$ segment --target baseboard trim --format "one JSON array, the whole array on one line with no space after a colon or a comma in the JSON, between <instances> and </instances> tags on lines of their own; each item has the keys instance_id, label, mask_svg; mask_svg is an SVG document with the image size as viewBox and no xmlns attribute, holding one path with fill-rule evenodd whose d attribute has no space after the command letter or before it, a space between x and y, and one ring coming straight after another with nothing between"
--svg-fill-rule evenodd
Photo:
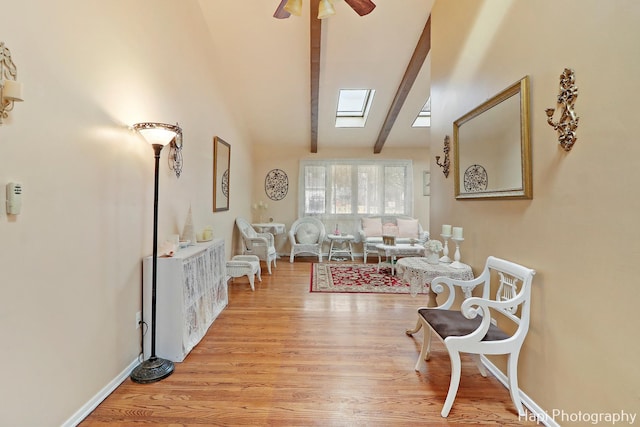
<instances>
[{"instance_id":1,"label":"baseboard trim","mask_svg":"<svg viewBox=\"0 0 640 427\"><path fill-rule=\"evenodd\" d=\"M560 425L543 409L525 393L520 389L519 391L521 396L523 405L532 413L528 415L527 421L533 421L548 427L560 427ZM481 360L484 366L508 389L508 377L490 361L486 356L482 355Z\"/></svg>"},{"instance_id":2,"label":"baseboard trim","mask_svg":"<svg viewBox=\"0 0 640 427\"><path fill-rule=\"evenodd\" d=\"M131 372L140 362L138 358L136 358L119 374L96 394L65 422L60 427L75 427L81 422L105 399L124 381L128 378Z\"/></svg>"}]
</instances>

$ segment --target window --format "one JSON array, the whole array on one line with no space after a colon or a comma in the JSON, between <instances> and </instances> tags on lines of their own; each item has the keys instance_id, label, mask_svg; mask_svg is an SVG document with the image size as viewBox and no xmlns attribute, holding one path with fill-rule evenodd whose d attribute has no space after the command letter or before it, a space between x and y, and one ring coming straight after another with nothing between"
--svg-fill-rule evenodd
<instances>
[{"instance_id":1,"label":"window","mask_svg":"<svg viewBox=\"0 0 640 427\"><path fill-rule=\"evenodd\" d=\"M431 106L430 97L429 97L420 111L413 124L412 127L430 127L431 119Z\"/></svg>"},{"instance_id":2,"label":"window","mask_svg":"<svg viewBox=\"0 0 640 427\"><path fill-rule=\"evenodd\" d=\"M376 90L366 89L340 89L336 114L336 127L364 127L372 102Z\"/></svg>"},{"instance_id":3,"label":"window","mask_svg":"<svg viewBox=\"0 0 640 427\"><path fill-rule=\"evenodd\" d=\"M355 235L358 229L360 217L370 215L412 215L413 194L412 185L412 162L407 160L310 160L300 162L299 204L299 216L316 216L324 222L327 229L333 231L336 224L340 224L341 230Z\"/></svg>"}]
</instances>

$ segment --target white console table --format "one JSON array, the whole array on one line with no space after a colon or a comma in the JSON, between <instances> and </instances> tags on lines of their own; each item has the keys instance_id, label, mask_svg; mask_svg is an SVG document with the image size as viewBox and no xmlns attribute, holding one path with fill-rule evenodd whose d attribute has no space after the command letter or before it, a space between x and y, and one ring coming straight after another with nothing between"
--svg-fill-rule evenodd
<instances>
[{"instance_id":1,"label":"white console table","mask_svg":"<svg viewBox=\"0 0 640 427\"><path fill-rule=\"evenodd\" d=\"M178 250L173 257L158 257L157 264L156 307L156 355L174 362L182 362L186 356L203 337L212 323L228 303L224 239L215 239L210 242L201 243ZM143 259L143 318L148 328L144 338L144 349L145 359L150 356L151 337L152 256Z\"/></svg>"}]
</instances>

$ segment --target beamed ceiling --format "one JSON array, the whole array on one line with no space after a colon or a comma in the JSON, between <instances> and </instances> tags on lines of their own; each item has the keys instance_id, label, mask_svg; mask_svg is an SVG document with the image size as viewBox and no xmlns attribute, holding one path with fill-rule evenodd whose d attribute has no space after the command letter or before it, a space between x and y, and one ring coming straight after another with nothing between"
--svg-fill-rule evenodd
<instances>
[{"instance_id":1,"label":"beamed ceiling","mask_svg":"<svg viewBox=\"0 0 640 427\"><path fill-rule=\"evenodd\" d=\"M229 105L239 125L244 126L253 144L305 147L312 153L321 152L323 148L370 148L375 154L393 148L426 147L429 143L429 129L410 127L429 94L430 11L434 0L374 0L376 7L369 15L359 16L342 0L334 0L336 15L322 20L316 19L318 0L303 0L303 15L276 20L273 15L281 0L240 1L236 0L200 0L204 19L210 30L214 54L218 58L222 89L230 100ZM372 89L376 91L365 128L335 128L335 114L339 89Z\"/></svg>"}]
</instances>

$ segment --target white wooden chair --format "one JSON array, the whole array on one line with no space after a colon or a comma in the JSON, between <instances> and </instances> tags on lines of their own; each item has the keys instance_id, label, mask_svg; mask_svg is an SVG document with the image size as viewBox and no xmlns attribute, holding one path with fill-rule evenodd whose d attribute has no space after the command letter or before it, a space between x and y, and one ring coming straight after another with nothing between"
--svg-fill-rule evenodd
<instances>
[{"instance_id":1,"label":"white wooden chair","mask_svg":"<svg viewBox=\"0 0 640 427\"><path fill-rule=\"evenodd\" d=\"M326 231L324 224L318 219L314 217L303 217L296 220L289 229L289 239L291 248L290 257L290 262L293 263L295 255L304 253L318 256L319 262L322 262L322 246L325 239Z\"/></svg>"},{"instance_id":2,"label":"white wooden chair","mask_svg":"<svg viewBox=\"0 0 640 427\"><path fill-rule=\"evenodd\" d=\"M431 289L438 294L448 288L448 298L442 305L430 308L422 307L418 309L419 320L424 328L424 338L419 358L414 369L419 370L421 362L429 359L431 333L434 332L444 343L449 353L452 367L449 390L441 413L442 417L447 417L457 394L461 373L461 364L460 353L473 353L482 376L488 375L480 359L480 355L508 354L507 373L511 397L519 414L524 414L518 386L517 371L519 353L529 328L531 284L535 271L512 262L490 256L487 260L483 271L475 280L463 281L442 277L435 278L431 283ZM456 295L455 288L460 286L463 291L472 289L478 286L482 286L482 297L467 297L462 303L460 311L451 310ZM499 283L493 298L491 296L491 284L492 278Z\"/></svg>"},{"instance_id":3,"label":"white wooden chair","mask_svg":"<svg viewBox=\"0 0 640 427\"><path fill-rule=\"evenodd\" d=\"M246 219L238 217L235 222L241 234L243 243L242 245L243 255L255 255L261 260L265 262L267 266L268 273L271 274L271 263L272 261L275 268L277 255L274 243L274 236L270 233L258 233Z\"/></svg>"}]
</instances>

